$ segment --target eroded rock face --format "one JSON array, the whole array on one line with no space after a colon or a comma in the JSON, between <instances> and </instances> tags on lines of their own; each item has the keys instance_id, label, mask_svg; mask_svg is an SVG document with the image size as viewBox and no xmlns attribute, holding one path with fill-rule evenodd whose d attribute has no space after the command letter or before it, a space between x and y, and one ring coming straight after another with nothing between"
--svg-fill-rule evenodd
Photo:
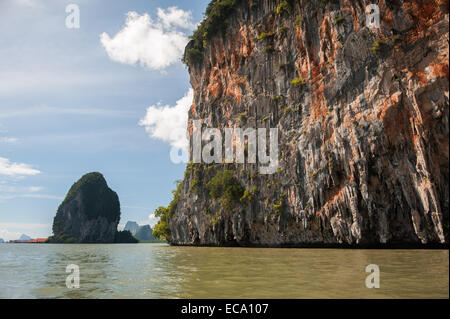
<instances>
[{"instance_id":1,"label":"eroded rock face","mask_svg":"<svg viewBox=\"0 0 450 319\"><path fill-rule=\"evenodd\" d=\"M64 201L60 206L54 219L53 228L54 235L51 239L51 242L73 243L114 243L118 225L120 218L120 203L117 194L109 188L103 176L99 173L91 173L84 176L72 186Z\"/></svg>"},{"instance_id":2,"label":"eroded rock face","mask_svg":"<svg viewBox=\"0 0 450 319\"><path fill-rule=\"evenodd\" d=\"M153 231L150 225L144 225L140 226L137 222L132 221L128 221L123 229L130 232L132 236L139 240L152 240L156 239L151 235Z\"/></svg>"},{"instance_id":3,"label":"eroded rock face","mask_svg":"<svg viewBox=\"0 0 450 319\"><path fill-rule=\"evenodd\" d=\"M177 245L260 245L271 246L294 245L361 245L396 244L415 245L448 243L449 201L449 93L448 41L449 15L448 0L380 1L381 25L380 29L367 29L365 9L371 1L331 1L309 0L293 1L291 13L276 13L277 1L262 0L258 1L240 1L229 20L226 36L218 34L210 39L203 54L203 62L189 64L192 85L195 91L194 101L189 114L188 134L193 135L193 120L202 119L206 127L279 128L280 168L274 175L259 175L258 164L192 164L187 171L181 188L182 192L176 211L170 222L171 243ZM230 209L225 209L211 197L206 186L217 170L232 169L238 181L246 190L255 190L253 196L237 203Z\"/></svg>"},{"instance_id":4,"label":"eroded rock face","mask_svg":"<svg viewBox=\"0 0 450 319\"><path fill-rule=\"evenodd\" d=\"M137 233L139 229L139 225L136 222L132 221L128 221L125 226L124 229L126 231L130 231L130 232L133 236Z\"/></svg>"}]
</instances>

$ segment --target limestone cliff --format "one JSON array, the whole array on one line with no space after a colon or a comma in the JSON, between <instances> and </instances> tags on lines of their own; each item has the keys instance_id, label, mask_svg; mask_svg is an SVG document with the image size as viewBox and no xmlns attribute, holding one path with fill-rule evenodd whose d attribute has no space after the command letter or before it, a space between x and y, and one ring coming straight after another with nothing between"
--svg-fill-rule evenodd
<instances>
[{"instance_id":1,"label":"limestone cliff","mask_svg":"<svg viewBox=\"0 0 450 319\"><path fill-rule=\"evenodd\" d=\"M155 239L152 235L153 231L150 225L141 225L141 226L137 223L133 221L128 221L125 226L124 229L125 231L129 231L133 237L137 238L135 239L146 241L151 240L155 240Z\"/></svg>"},{"instance_id":2,"label":"limestone cliff","mask_svg":"<svg viewBox=\"0 0 450 319\"><path fill-rule=\"evenodd\" d=\"M65 199L59 207L53 223L53 230L54 236L50 238L50 242L65 243L111 243L116 242L117 228L120 218L120 203L117 194L109 188L102 174L98 173L91 173L85 175L71 187Z\"/></svg>"},{"instance_id":3,"label":"limestone cliff","mask_svg":"<svg viewBox=\"0 0 450 319\"><path fill-rule=\"evenodd\" d=\"M129 231L133 236L136 234L139 229L139 226L137 222L132 221L128 221L125 226L124 229L125 231Z\"/></svg>"},{"instance_id":4,"label":"limestone cliff","mask_svg":"<svg viewBox=\"0 0 450 319\"><path fill-rule=\"evenodd\" d=\"M168 217L170 243L176 245L254 245L258 246L357 245L387 245L448 244L449 201L449 69L448 64L449 42L449 9L447 0L379 1L381 24L379 29L367 27L365 9L372 1L365 0L349 1L295 0L291 1L255 0L213 1L207 11L209 15L187 47L185 57L194 91L194 100L189 113L188 134L192 137L194 120L201 119L206 127L279 128L279 170L273 175L261 175L256 164L189 164ZM226 170L228 176L219 176L212 184L213 179ZM217 183L224 183L216 195Z\"/></svg>"}]
</instances>

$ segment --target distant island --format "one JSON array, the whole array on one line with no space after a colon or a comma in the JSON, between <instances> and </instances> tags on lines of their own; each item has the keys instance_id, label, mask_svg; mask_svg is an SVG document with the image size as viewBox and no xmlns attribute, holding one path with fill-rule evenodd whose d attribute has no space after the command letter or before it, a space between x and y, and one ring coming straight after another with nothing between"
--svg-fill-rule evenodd
<instances>
[{"instance_id":1,"label":"distant island","mask_svg":"<svg viewBox=\"0 0 450 319\"><path fill-rule=\"evenodd\" d=\"M33 239L29 236L24 234L22 234L19 239L19 240L26 241Z\"/></svg>"},{"instance_id":2,"label":"distant island","mask_svg":"<svg viewBox=\"0 0 450 319\"><path fill-rule=\"evenodd\" d=\"M140 226L137 222L132 221L128 221L124 227L124 231L129 231L134 237L140 241L152 241L157 239L152 235L153 231L150 225L144 225Z\"/></svg>"},{"instance_id":3,"label":"distant island","mask_svg":"<svg viewBox=\"0 0 450 319\"><path fill-rule=\"evenodd\" d=\"M25 234L22 234L19 238L19 239L7 241L7 242L0 238L0 243L45 243L47 240L47 238L34 238L34 239L29 236Z\"/></svg>"},{"instance_id":4,"label":"distant island","mask_svg":"<svg viewBox=\"0 0 450 319\"><path fill-rule=\"evenodd\" d=\"M128 230L120 231L117 230L121 212L119 198L115 191L109 188L105 179L101 173L94 172L85 175L71 187L66 197L59 207L53 223L53 236L49 237L47 243L137 243L138 241Z\"/></svg>"}]
</instances>

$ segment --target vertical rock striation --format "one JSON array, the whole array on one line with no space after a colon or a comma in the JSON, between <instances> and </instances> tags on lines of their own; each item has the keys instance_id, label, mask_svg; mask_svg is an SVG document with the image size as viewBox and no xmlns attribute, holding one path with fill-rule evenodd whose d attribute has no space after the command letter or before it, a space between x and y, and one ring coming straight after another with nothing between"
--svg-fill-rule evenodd
<instances>
[{"instance_id":1,"label":"vertical rock striation","mask_svg":"<svg viewBox=\"0 0 450 319\"><path fill-rule=\"evenodd\" d=\"M447 0L380 1L381 25L379 29L367 29L365 9L372 1L338 1L302 0L296 1L243 0L230 2L232 8L224 18L224 32L205 35L201 49L194 39L187 45L186 58L195 95L189 114L188 134L192 137L194 120L201 119L206 127L279 128L280 168L274 175L259 175L258 164L189 164L180 189L176 209L170 217L170 243L176 245L254 245L259 246L352 245L358 246L447 244L449 216L449 32L449 9ZM225 206L220 198L212 196L208 184L217 172L231 170L236 181L245 191L240 199Z\"/></svg>"}]
</instances>

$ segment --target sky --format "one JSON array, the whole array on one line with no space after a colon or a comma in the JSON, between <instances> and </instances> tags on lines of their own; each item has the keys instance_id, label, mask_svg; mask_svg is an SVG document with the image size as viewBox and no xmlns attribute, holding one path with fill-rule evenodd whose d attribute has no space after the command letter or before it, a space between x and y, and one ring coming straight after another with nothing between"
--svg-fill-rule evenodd
<instances>
[{"instance_id":1,"label":"sky","mask_svg":"<svg viewBox=\"0 0 450 319\"><path fill-rule=\"evenodd\" d=\"M187 70L180 60L189 36L202 19L209 0L162 1L142 0L115 1L107 0L0 0L0 75L0 238L11 240L26 234L34 238L52 235L51 226L58 207L73 183L86 173L97 171L104 175L110 188L118 193L121 204L121 226L128 221L136 221L140 224L155 224L154 209L170 202L175 181L182 178L186 164L173 164L169 155L172 147L183 148L187 146L185 137L173 133L185 130L188 110L192 101L192 91ZM76 4L79 11L79 21L75 10L68 4Z\"/></svg>"}]
</instances>

